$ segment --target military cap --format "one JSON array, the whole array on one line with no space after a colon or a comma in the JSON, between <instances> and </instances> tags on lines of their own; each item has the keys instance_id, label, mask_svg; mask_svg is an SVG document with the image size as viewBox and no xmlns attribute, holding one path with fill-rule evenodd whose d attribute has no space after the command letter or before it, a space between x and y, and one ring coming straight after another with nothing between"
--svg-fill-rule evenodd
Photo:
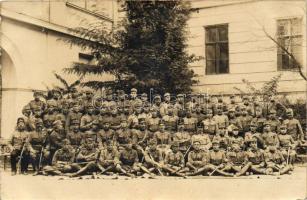
<instances>
[{"instance_id":1,"label":"military cap","mask_svg":"<svg viewBox=\"0 0 307 200\"><path fill-rule=\"evenodd\" d=\"M105 93L107 95L112 95L113 94L112 90L106 90Z\"/></svg>"},{"instance_id":2,"label":"military cap","mask_svg":"<svg viewBox=\"0 0 307 200\"><path fill-rule=\"evenodd\" d=\"M23 110L30 110L30 108L31 110L30 105L25 105L23 108Z\"/></svg>"},{"instance_id":3,"label":"military cap","mask_svg":"<svg viewBox=\"0 0 307 200\"><path fill-rule=\"evenodd\" d=\"M250 142L257 143L257 138L256 137L252 137L250 140Z\"/></svg>"},{"instance_id":4,"label":"military cap","mask_svg":"<svg viewBox=\"0 0 307 200\"><path fill-rule=\"evenodd\" d=\"M164 125L165 124L164 120L160 119L162 120L159 120L159 125Z\"/></svg>"},{"instance_id":5,"label":"military cap","mask_svg":"<svg viewBox=\"0 0 307 200\"><path fill-rule=\"evenodd\" d=\"M199 140L195 140L194 142L193 140L193 144L197 144L196 143L200 144L201 142Z\"/></svg>"},{"instance_id":6,"label":"military cap","mask_svg":"<svg viewBox=\"0 0 307 200\"><path fill-rule=\"evenodd\" d=\"M147 93L142 93L141 96L143 97L147 97L148 96Z\"/></svg>"},{"instance_id":7,"label":"military cap","mask_svg":"<svg viewBox=\"0 0 307 200\"><path fill-rule=\"evenodd\" d=\"M178 123L178 125L184 125L184 120L181 118L179 118Z\"/></svg>"},{"instance_id":8,"label":"military cap","mask_svg":"<svg viewBox=\"0 0 307 200\"><path fill-rule=\"evenodd\" d=\"M139 123L145 123L146 122L145 118L139 118Z\"/></svg>"},{"instance_id":9,"label":"military cap","mask_svg":"<svg viewBox=\"0 0 307 200\"><path fill-rule=\"evenodd\" d=\"M62 125L62 121L61 120L57 120L53 122L53 126L55 126Z\"/></svg>"},{"instance_id":10,"label":"military cap","mask_svg":"<svg viewBox=\"0 0 307 200\"><path fill-rule=\"evenodd\" d=\"M184 95L182 94L177 94L177 98L180 97L184 97Z\"/></svg>"},{"instance_id":11,"label":"military cap","mask_svg":"<svg viewBox=\"0 0 307 200\"><path fill-rule=\"evenodd\" d=\"M39 91L34 91L33 95L36 96L43 96L43 93Z\"/></svg>"},{"instance_id":12,"label":"military cap","mask_svg":"<svg viewBox=\"0 0 307 200\"><path fill-rule=\"evenodd\" d=\"M229 98L235 98L235 95L233 94L229 96L231 97Z\"/></svg>"},{"instance_id":13,"label":"military cap","mask_svg":"<svg viewBox=\"0 0 307 200\"><path fill-rule=\"evenodd\" d=\"M69 145L70 143L71 142L67 139L65 139L62 141L62 145Z\"/></svg>"},{"instance_id":14,"label":"military cap","mask_svg":"<svg viewBox=\"0 0 307 200\"><path fill-rule=\"evenodd\" d=\"M246 95L242 97L243 101L245 99L249 99L248 96L246 96Z\"/></svg>"},{"instance_id":15,"label":"military cap","mask_svg":"<svg viewBox=\"0 0 307 200\"><path fill-rule=\"evenodd\" d=\"M231 108L227 111L230 112L235 112L235 109L233 108Z\"/></svg>"},{"instance_id":16,"label":"military cap","mask_svg":"<svg viewBox=\"0 0 307 200\"><path fill-rule=\"evenodd\" d=\"M118 90L117 92L119 96L121 95L125 95L125 91L123 90Z\"/></svg>"},{"instance_id":17,"label":"military cap","mask_svg":"<svg viewBox=\"0 0 307 200\"><path fill-rule=\"evenodd\" d=\"M286 109L286 113L293 113L293 110L291 108L287 108L289 109Z\"/></svg>"},{"instance_id":18,"label":"military cap","mask_svg":"<svg viewBox=\"0 0 307 200\"><path fill-rule=\"evenodd\" d=\"M151 139L148 141L148 145L157 145L157 140L153 139Z\"/></svg>"},{"instance_id":19,"label":"military cap","mask_svg":"<svg viewBox=\"0 0 307 200\"><path fill-rule=\"evenodd\" d=\"M169 96L170 96L170 92L169 94L168 92L164 94L164 97Z\"/></svg>"},{"instance_id":20,"label":"military cap","mask_svg":"<svg viewBox=\"0 0 307 200\"><path fill-rule=\"evenodd\" d=\"M123 117L123 119L122 117L120 121L123 122L127 122L127 118Z\"/></svg>"},{"instance_id":21,"label":"military cap","mask_svg":"<svg viewBox=\"0 0 307 200\"><path fill-rule=\"evenodd\" d=\"M161 99L161 96L157 94L154 96L154 99Z\"/></svg>"},{"instance_id":22,"label":"military cap","mask_svg":"<svg viewBox=\"0 0 307 200\"><path fill-rule=\"evenodd\" d=\"M233 124L232 123L229 127L228 125L228 131L240 130L239 129L239 128Z\"/></svg>"},{"instance_id":23,"label":"military cap","mask_svg":"<svg viewBox=\"0 0 307 200\"><path fill-rule=\"evenodd\" d=\"M137 89L136 88L132 88L131 91L132 92L137 92Z\"/></svg>"},{"instance_id":24,"label":"military cap","mask_svg":"<svg viewBox=\"0 0 307 200\"><path fill-rule=\"evenodd\" d=\"M213 139L212 142L212 144L219 144L219 140L217 139Z\"/></svg>"},{"instance_id":25,"label":"military cap","mask_svg":"<svg viewBox=\"0 0 307 200\"><path fill-rule=\"evenodd\" d=\"M276 110L272 109L269 111L269 114L276 114Z\"/></svg>"},{"instance_id":26,"label":"military cap","mask_svg":"<svg viewBox=\"0 0 307 200\"><path fill-rule=\"evenodd\" d=\"M37 125L40 124L44 124L43 123L42 119L38 118L35 120L35 124Z\"/></svg>"},{"instance_id":27,"label":"military cap","mask_svg":"<svg viewBox=\"0 0 307 200\"><path fill-rule=\"evenodd\" d=\"M175 141L171 144L171 147L179 147L179 142Z\"/></svg>"},{"instance_id":28,"label":"military cap","mask_svg":"<svg viewBox=\"0 0 307 200\"><path fill-rule=\"evenodd\" d=\"M269 125L270 127L271 123L270 122L266 120L265 122L264 120L263 126Z\"/></svg>"},{"instance_id":29,"label":"military cap","mask_svg":"<svg viewBox=\"0 0 307 200\"><path fill-rule=\"evenodd\" d=\"M287 125L283 123L280 125L280 128L287 128Z\"/></svg>"},{"instance_id":30,"label":"military cap","mask_svg":"<svg viewBox=\"0 0 307 200\"><path fill-rule=\"evenodd\" d=\"M80 122L78 119L73 119L71 122L72 125L77 125L78 124L79 126Z\"/></svg>"},{"instance_id":31,"label":"military cap","mask_svg":"<svg viewBox=\"0 0 307 200\"><path fill-rule=\"evenodd\" d=\"M57 102L53 99L49 100L48 99L47 104L48 106L52 106L56 107L57 106Z\"/></svg>"},{"instance_id":32,"label":"military cap","mask_svg":"<svg viewBox=\"0 0 307 200\"><path fill-rule=\"evenodd\" d=\"M201 129L204 128L204 124L200 122L197 123L197 128Z\"/></svg>"},{"instance_id":33,"label":"military cap","mask_svg":"<svg viewBox=\"0 0 307 200\"><path fill-rule=\"evenodd\" d=\"M23 117L19 117L17 120L17 124L18 123L22 122L25 123L25 119Z\"/></svg>"}]
</instances>

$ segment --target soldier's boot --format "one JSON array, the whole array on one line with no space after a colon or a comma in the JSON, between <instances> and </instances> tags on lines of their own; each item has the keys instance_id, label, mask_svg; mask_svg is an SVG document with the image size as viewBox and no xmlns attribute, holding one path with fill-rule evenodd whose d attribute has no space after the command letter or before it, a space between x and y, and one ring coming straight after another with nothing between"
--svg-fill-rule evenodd
<instances>
[{"instance_id":1,"label":"soldier's boot","mask_svg":"<svg viewBox=\"0 0 307 200\"><path fill-rule=\"evenodd\" d=\"M288 173L291 169L291 167L287 165L288 166L283 167L285 168L280 169L280 172L279 170L280 175L282 175Z\"/></svg>"},{"instance_id":2,"label":"soldier's boot","mask_svg":"<svg viewBox=\"0 0 307 200\"><path fill-rule=\"evenodd\" d=\"M87 172L89 172L87 171L95 166L95 163L93 162L91 162L89 163L85 166L76 172L71 174L70 177L74 177L83 175Z\"/></svg>"},{"instance_id":3,"label":"soldier's boot","mask_svg":"<svg viewBox=\"0 0 307 200\"><path fill-rule=\"evenodd\" d=\"M202 174L207 171L207 168L205 167L203 167L196 170L196 171L191 173L187 173L188 176L194 176Z\"/></svg>"},{"instance_id":4,"label":"soldier's boot","mask_svg":"<svg viewBox=\"0 0 307 200\"><path fill-rule=\"evenodd\" d=\"M233 177L234 175L235 174L225 172L225 171L217 169L216 172L217 173L221 175L229 177Z\"/></svg>"},{"instance_id":5,"label":"soldier's boot","mask_svg":"<svg viewBox=\"0 0 307 200\"><path fill-rule=\"evenodd\" d=\"M240 176L247 173L248 169L251 167L251 163L249 163L244 166L242 168L239 172L236 173L236 176Z\"/></svg>"},{"instance_id":6,"label":"soldier's boot","mask_svg":"<svg viewBox=\"0 0 307 200\"><path fill-rule=\"evenodd\" d=\"M153 177L156 175L151 172L144 166L140 164L139 166L142 171L143 171L152 177Z\"/></svg>"},{"instance_id":7,"label":"soldier's boot","mask_svg":"<svg viewBox=\"0 0 307 200\"><path fill-rule=\"evenodd\" d=\"M266 172L266 170L264 169L259 168L255 166L251 166L251 170L256 173L261 174L265 174Z\"/></svg>"}]
</instances>

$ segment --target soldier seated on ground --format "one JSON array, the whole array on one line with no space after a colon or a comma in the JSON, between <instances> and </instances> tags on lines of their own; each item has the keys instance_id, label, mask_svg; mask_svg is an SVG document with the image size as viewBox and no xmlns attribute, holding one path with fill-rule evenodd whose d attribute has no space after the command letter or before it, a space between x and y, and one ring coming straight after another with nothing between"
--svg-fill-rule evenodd
<instances>
[{"instance_id":1,"label":"soldier seated on ground","mask_svg":"<svg viewBox=\"0 0 307 200\"><path fill-rule=\"evenodd\" d=\"M119 159L120 163L118 166L118 167L120 170L120 172L127 176L134 177L136 176L134 175L140 175L140 171L138 155L137 151L134 149L132 144L131 141L128 143L123 145L124 147L124 149L120 152Z\"/></svg>"},{"instance_id":2,"label":"soldier seated on ground","mask_svg":"<svg viewBox=\"0 0 307 200\"><path fill-rule=\"evenodd\" d=\"M75 155L75 153L72 146L70 144L69 140L65 139L64 139L62 143L62 148L58 149L55 153L52 160L52 165L50 166L46 166L43 168L44 172L42 172L46 175L63 175L66 173L70 173L78 171L80 168L80 166L78 164L74 163Z\"/></svg>"},{"instance_id":3,"label":"soldier seated on ground","mask_svg":"<svg viewBox=\"0 0 307 200\"><path fill-rule=\"evenodd\" d=\"M268 146L268 150L269 151L265 152L265 156L266 170L266 174L271 175L280 175L285 174L292 170L292 167L286 163L286 162L281 152L274 146L270 146L269 148Z\"/></svg>"},{"instance_id":4,"label":"soldier seated on ground","mask_svg":"<svg viewBox=\"0 0 307 200\"><path fill-rule=\"evenodd\" d=\"M246 152L242 150L239 144L238 143L234 143L232 144L232 148L230 151L226 153L227 163L223 170L227 172L235 173L235 176L239 176L244 175L249 168L251 164L252 163L248 163L246 157Z\"/></svg>"},{"instance_id":5,"label":"soldier seated on ground","mask_svg":"<svg viewBox=\"0 0 307 200\"><path fill-rule=\"evenodd\" d=\"M263 150L258 148L257 145L257 140L258 139L254 138L250 141L250 148L246 151L247 161L250 163L249 166L248 172L251 174L255 173L258 174L266 174L266 171L264 167L265 165L264 155L264 151Z\"/></svg>"}]
</instances>

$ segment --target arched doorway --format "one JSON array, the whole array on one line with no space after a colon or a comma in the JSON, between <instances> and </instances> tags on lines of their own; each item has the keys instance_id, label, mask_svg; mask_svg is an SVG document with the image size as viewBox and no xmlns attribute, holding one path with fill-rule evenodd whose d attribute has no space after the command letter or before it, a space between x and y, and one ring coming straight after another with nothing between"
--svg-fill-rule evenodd
<instances>
[{"instance_id":1,"label":"arched doorway","mask_svg":"<svg viewBox=\"0 0 307 200\"><path fill-rule=\"evenodd\" d=\"M0 137L3 137L8 138L15 125L17 111L16 110L16 92L14 87L16 84L16 69L13 61L9 54L3 49L1 49L1 73L0 78L1 78L0 82L1 90L0 96L1 96L0 106L1 104L0 111L0 124L1 128Z\"/></svg>"}]
</instances>

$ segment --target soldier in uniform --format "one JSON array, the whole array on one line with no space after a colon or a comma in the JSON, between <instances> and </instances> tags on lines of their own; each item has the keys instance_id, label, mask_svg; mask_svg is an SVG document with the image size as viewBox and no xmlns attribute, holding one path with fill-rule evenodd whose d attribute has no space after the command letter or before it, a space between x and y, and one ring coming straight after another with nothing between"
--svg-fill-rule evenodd
<instances>
[{"instance_id":1,"label":"soldier in uniform","mask_svg":"<svg viewBox=\"0 0 307 200\"><path fill-rule=\"evenodd\" d=\"M161 109L162 103L161 105L162 100L161 102L161 96L159 95L154 95L153 103L152 108L157 109L155 110L159 111L159 114L161 114L160 111L161 113ZM165 112L164 114L166 114Z\"/></svg>"},{"instance_id":2,"label":"soldier in uniform","mask_svg":"<svg viewBox=\"0 0 307 200\"><path fill-rule=\"evenodd\" d=\"M118 112L118 108L116 106L112 106L111 109L110 124L110 128L114 130L116 130L120 128L121 118Z\"/></svg>"},{"instance_id":3,"label":"soldier in uniform","mask_svg":"<svg viewBox=\"0 0 307 200\"><path fill-rule=\"evenodd\" d=\"M55 152L62 147L62 143L63 141L66 137L65 131L63 125L61 121L58 120L53 123L54 128L52 132L50 133L49 140L49 148L48 148L50 152L49 163L50 165L53 157Z\"/></svg>"},{"instance_id":4,"label":"soldier in uniform","mask_svg":"<svg viewBox=\"0 0 307 200\"><path fill-rule=\"evenodd\" d=\"M114 139L117 145L118 150L122 150L123 147L122 146L123 144L127 144L130 139L131 141L132 136L132 132L131 129L128 128L127 120L123 118L121 121L121 125L119 129L115 131Z\"/></svg>"},{"instance_id":5,"label":"soldier in uniform","mask_svg":"<svg viewBox=\"0 0 307 200\"><path fill-rule=\"evenodd\" d=\"M190 176L201 175L201 174L203 175L209 171L211 169L208 164L209 160L209 156L208 152L201 150L201 143L198 141L194 141L192 144L192 149L189 153L188 156L188 160L186 164L186 168L187 166L190 170L191 171L186 174Z\"/></svg>"},{"instance_id":6,"label":"soldier in uniform","mask_svg":"<svg viewBox=\"0 0 307 200\"><path fill-rule=\"evenodd\" d=\"M216 121L218 129L224 129L228 127L229 125L229 120L227 115L223 114L223 109L220 105L218 108L217 106L217 115L216 115L212 118Z\"/></svg>"},{"instance_id":7,"label":"soldier in uniform","mask_svg":"<svg viewBox=\"0 0 307 200\"><path fill-rule=\"evenodd\" d=\"M166 155L170 149L171 138L171 134L167 131L165 130L165 126L163 121L161 120L159 124L159 131L155 132L153 137L157 142L157 147L161 152L163 156L164 159Z\"/></svg>"},{"instance_id":8,"label":"soldier in uniform","mask_svg":"<svg viewBox=\"0 0 307 200\"><path fill-rule=\"evenodd\" d=\"M206 119L202 121L202 122L204 126L204 131L209 134L210 139L211 141L216 133L217 133L218 127L216 120L213 117L213 111L211 109L207 109Z\"/></svg>"},{"instance_id":9,"label":"soldier in uniform","mask_svg":"<svg viewBox=\"0 0 307 200\"><path fill-rule=\"evenodd\" d=\"M157 131L158 131L159 127L160 118L158 117L158 113L156 109L152 108L151 115L151 119L150 117L147 121L148 128L150 132L151 131L153 133Z\"/></svg>"},{"instance_id":10,"label":"soldier in uniform","mask_svg":"<svg viewBox=\"0 0 307 200\"><path fill-rule=\"evenodd\" d=\"M78 171L81 167L74 163L75 157L75 153L73 149L74 148L70 146L69 140L65 139L64 139L61 144L61 148L57 150L54 154L52 161L52 165L46 166L43 168L44 172L44 174L49 175L65 175L66 173L70 173Z\"/></svg>"},{"instance_id":11,"label":"soldier in uniform","mask_svg":"<svg viewBox=\"0 0 307 200\"><path fill-rule=\"evenodd\" d=\"M240 176L245 174L250 167L251 163L247 162L246 154L244 150L243 152L241 146L237 143L232 143L232 147L230 151L226 153L227 163L223 170L227 172L234 172L236 176Z\"/></svg>"},{"instance_id":12,"label":"soldier in uniform","mask_svg":"<svg viewBox=\"0 0 307 200\"><path fill-rule=\"evenodd\" d=\"M80 122L80 130L84 132L90 130L92 125L92 121L94 120L93 116L94 108L92 104L90 103L88 104L86 104L85 109L86 114L81 117Z\"/></svg>"},{"instance_id":13,"label":"soldier in uniform","mask_svg":"<svg viewBox=\"0 0 307 200\"><path fill-rule=\"evenodd\" d=\"M268 118L267 120L269 124L270 122L271 131L276 133L280 131L279 130L281 123L277 118L276 114L276 110L270 110L269 113Z\"/></svg>"},{"instance_id":14,"label":"soldier in uniform","mask_svg":"<svg viewBox=\"0 0 307 200\"><path fill-rule=\"evenodd\" d=\"M212 141L215 140L217 142L219 142L219 148L220 148L225 151L227 151L229 147L230 143L230 139L228 135L228 133L226 129L218 129L217 134L213 137ZM212 144L213 146L213 143Z\"/></svg>"},{"instance_id":15,"label":"soldier in uniform","mask_svg":"<svg viewBox=\"0 0 307 200\"><path fill-rule=\"evenodd\" d=\"M255 116L252 120L251 123L253 123L257 125L257 131L259 132L263 132L264 122L267 120L263 117L262 112L262 108L260 106L256 106L255 109Z\"/></svg>"},{"instance_id":16,"label":"soldier in uniform","mask_svg":"<svg viewBox=\"0 0 307 200\"><path fill-rule=\"evenodd\" d=\"M105 143L108 141L113 141L113 143L115 139L114 134L115 136L115 131L111 129L110 128L110 124L107 120L102 127L104 128L97 133L97 137L99 148L103 148L105 147Z\"/></svg>"},{"instance_id":17,"label":"soldier in uniform","mask_svg":"<svg viewBox=\"0 0 307 200\"><path fill-rule=\"evenodd\" d=\"M192 145L195 141L199 141L200 142L200 146L201 150L206 151L208 151L212 146L212 145L209 135L205 132L204 131L204 127L200 124L199 124L195 133L196 134L193 134L191 138L191 141Z\"/></svg>"},{"instance_id":18,"label":"soldier in uniform","mask_svg":"<svg viewBox=\"0 0 307 200\"><path fill-rule=\"evenodd\" d=\"M174 115L174 109L170 104L168 107L168 114L164 116L162 117L164 118L162 118L165 124L166 128L166 130L167 130L171 132L172 130L172 132L176 130L177 126L178 118L179 120L178 116Z\"/></svg>"},{"instance_id":19,"label":"soldier in uniform","mask_svg":"<svg viewBox=\"0 0 307 200\"><path fill-rule=\"evenodd\" d=\"M184 117L184 113L185 105L184 103L185 99L183 94L178 94L176 100L176 102L174 106L174 115L175 115L181 118Z\"/></svg>"},{"instance_id":20,"label":"soldier in uniform","mask_svg":"<svg viewBox=\"0 0 307 200\"><path fill-rule=\"evenodd\" d=\"M213 150L209 151L209 166L211 171L210 175L217 174L225 176L233 176L233 174L223 171L225 167L228 160L227 160L226 156L225 151L221 150L220 147L220 141L216 140L213 139L212 144L212 149Z\"/></svg>"},{"instance_id":21,"label":"soldier in uniform","mask_svg":"<svg viewBox=\"0 0 307 200\"><path fill-rule=\"evenodd\" d=\"M111 172L112 173L116 172L121 171L120 163L119 158L119 154L120 154L117 148L113 144L112 142L108 142L107 141L106 148L101 150L100 153L98 163L100 165L102 172L101 170L101 174L107 173Z\"/></svg>"},{"instance_id":22,"label":"soldier in uniform","mask_svg":"<svg viewBox=\"0 0 307 200\"><path fill-rule=\"evenodd\" d=\"M252 138L252 139L250 142L250 147L246 152L247 160L249 164L249 171L252 173L262 174L266 174L266 171L264 167L265 165L264 155L264 151L263 150L258 148L257 144L257 140L256 138Z\"/></svg>"},{"instance_id":23,"label":"soldier in uniform","mask_svg":"<svg viewBox=\"0 0 307 200\"><path fill-rule=\"evenodd\" d=\"M30 101L28 105L29 105L31 110L32 110L32 112L34 107L39 107L41 111L45 110L46 106L45 102L40 99L41 96L42 98L43 94L41 92L35 91L33 94L34 99Z\"/></svg>"},{"instance_id":24,"label":"soldier in uniform","mask_svg":"<svg viewBox=\"0 0 307 200\"><path fill-rule=\"evenodd\" d=\"M184 130L184 125L183 120L179 120L178 125L178 131L173 135L172 140L173 142L177 142L179 145L179 151L183 153L183 155L185 155L191 146L191 136L188 132Z\"/></svg>"},{"instance_id":25,"label":"soldier in uniform","mask_svg":"<svg viewBox=\"0 0 307 200\"><path fill-rule=\"evenodd\" d=\"M15 175L17 171L17 165L20 159L20 165L21 173L26 174L27 172L27 166L28 166L30 151L29 153L28 133L26 130L26 126L25 121L23 118L18 118L17 121L17 125L16 129L9 140L9 143L11 151L10 155L11 167L12 175Z\"/></svg>"},{"instance_id":26,"label":"soldier in uniform","mask_svg":"<svg viewBox=\"0 0 307 200\"><path fill-rule=\"evenodd\" d=\"M250 125L252 120L252 116L248 114L247 109L244 107L242 107L241 112L241 116L239 116L239 120L242 126L242 132L244 133L249 131Z\"/></svg>"},{"instance_id":27,"label":"soldier in uniform","mask_svg":"<svg viewBox=\"0 0 307 200\"><path fill-rule=\"evenodd\" d=\"M49 155L48 156L48 151L45 149L47 144L48 134L46 130L45 130L43 126L43 122L41 119L37 119L35 124L36 126L36 130L30 133L28 137L28 140L31 146L30 154L31 156L31 162L36 175L38 174L41 169L42 164L46 162Z\"/></svg>"},{"instance_id":28,"label":"soldier in uniform","mask_svg":"<svg viewBox=\"0 0 307 200\"><path fill-rule=\"evenodd\" d=\"M171 174L172 175L176 175L181 177L185 177L184 173L190 170L187 168L185 168L185 161L184 156L179 150L179 143L177 142L173 142L171 146L171 151L169 151L164 160L164 169L167 169L167 172Z\"/></svg>"},{"instance_id":29,"label":"soldier in uniform","mask_svg":"<svg viewBox=\"0 0 307 200\"><path fill-rule=\"evenodd\" d=\"M287 126L284 124L283 123L280 127L280 132L278 135L279 142L280 144L280 150L284 158L287 162L287 164L293 164L293 161L294 163L296 157L296 153L295 148L297 147L298 143L295 141L294 140L291 135L287 133Z\"/></svg>"},{"instance_id":30,"label":"soldier in uniform","mask_svg":"<svg viewBox=\"0 0 307 200\"><path fill-rule=\"evenodd\" d=\"M76 119L80 121L82 116L82 113L80 111L81 109L79 104L75 102L73 102L72 108L70 112L68 114L66 118L65 129L66 132L69 132L69 128L71 125L72 120L75 120Z\"/></svg>"},{"instance_id":31,"label":"soldier in uniform","mask_svg":"<svg viewBox=\"0 0 307 200\"><path fill-rule=\"evenodd\" d=\"M293 110L291 109L287 109L286 111L287 117L288 118L284 120L283 123L284 124L288 127L287 128L289 134L292 135L293 139L296 141L304 140L304 135L300 122L296 119L294 117Z\"/></svg>"},{"instance_id":32,"label":"soldier in uniform","mask_svg":"<svg viewBox=\"0 0 307 200\"><path fill-rule=\"evenodd\" d=\"M243 127L241 123L240 118L236 117L235 113L235 109L230 109L228 113L229 123L229 125L233 125L236 126L241 132L243 129Z\"/></svg>"},{"instance_id":33,"label":"soldier in uniform","mask_svg":"<svg viewBox=\"0 0 307 200\"><path fill-rule=\"evenodd\" d=\"M98 159L99 155L98 149L96 148L95 141L90 137L88 138L86 138L84 142L80 148L80 150L76 157L77 164L83 167L71 175L71 177L79 176L84 174L97 172L99 170L103 170L98 163Z\"/></svg>"},{"instance_id":34,"label":"soldier in uniform","mask_svg":"<svg viewBox=\"0 0 307 200\"><path fill-rule=\"evenodd\" d=\"M160 113L162 117L166 115L167 115L168 111L168 106L171 105L171 98L170 93L165 93L164 96L164 100L161 105L160 108Z\"/></svg>"},{"instance_id":35,"label":"soldier in uniform","mask_svg":"<svg viewBox=\"0 0 307 200\"><path fill-rule=\"evenodd\" d=\"M279 142L278 137L276 133L271 131L271 127L269 122L267 121L263 123L265 124L264 125L262 137L264 142L264 148L267 148L269 146L274 146L279 147Z\"/></svg>"},{"instance_id":36,"label":"soldier in uniform","mask_svg":"<svg viewBox=\"0 0 307 200\"><path fill-rule=\"evenodd\" d=\"M186 110L186 117L183 118L184 123L185 127L185 130L189 132L195 132L197 124L197 120L198 122L197 118L192 117L192 113L191 110L187 109L189 110Z\"/></svg>"},{"instance_id":37,"label":"soldier in uniform","mask_svg":"<svg viewBox=\"0 0 307 200\"><path fill-rule=\"evenodd\" d=\"M83 137L83 133L81 132L79 127L80 125L80 121L78 119L74 119L73 121L72 119L70 130L67 134L66 137L70 142L71 146L75 149L76 153L78 153L78 149L81 145Z\"/></svg>"},{"instance_id":38,"label":"soldier in uniform","mask_svg":"<svg viewBox=\"0 0 307 200\"><path fill-rule=\"evenodd\" d=\"M139 129L136 129L132 130L132 141L134 145L139 145L143 148L145 148L147 145L147 141L154 136L147 130L145 119L141 118L139 124Z\"/></svg>"},{"instance_id":39,"label":"soldier in uniform","mask_svg":"<svg viewBox=\"0 0 307 200\"><path fill-rule=\"evenodd\" d=\"M263 148L264 143L261 133L257 132L257 124L254 122L253 121L250 125L250 131L245 133L244 138L245 147L249 147L250 146L250 142L255 138L257 141L258 146L262 148Z\"/></svg>"},{"instance_id":40,"label":"soldier in uniform","mask_svg":"<svg viewBox=\"0 0 307 200\"><path fill-rule=\"evenodd\" d=\"M229 138L230 146L232 146L232 144L237 143L240 147L240 148L244 149L244 141L243 137L239 136L239 128L234 125L230 125L228 128Z\"/></svg>"},{"instance_id":41,"label":"soldier in uniform","mask_svg":"<svg viewBox=\"0 0 307 200\"><path fill-rule=\"evenodd\" d=\"M286 162L281 152L274 146L270 146L269 149L270 150L266 152L264 158L265 156L265 161L267 169L266 174L280 175L288 173L292 169Z\"/></svg>"},{"instance_id":42,"label":"soldier in uniform","mask_svg":"<svg viewBox=\"0 0 307 200\"><path fill-rule=\"evenodd\" d=\"M129 143L124 145L123 144L124 148L120 153L119 158L120 163L117 167L122 170L119 171L125 175L132 177L135 177L135 173L136 174L140 173L139 160L138 153L133 147L133 146L130 141Z\"/></svg>"}]
</instances>

